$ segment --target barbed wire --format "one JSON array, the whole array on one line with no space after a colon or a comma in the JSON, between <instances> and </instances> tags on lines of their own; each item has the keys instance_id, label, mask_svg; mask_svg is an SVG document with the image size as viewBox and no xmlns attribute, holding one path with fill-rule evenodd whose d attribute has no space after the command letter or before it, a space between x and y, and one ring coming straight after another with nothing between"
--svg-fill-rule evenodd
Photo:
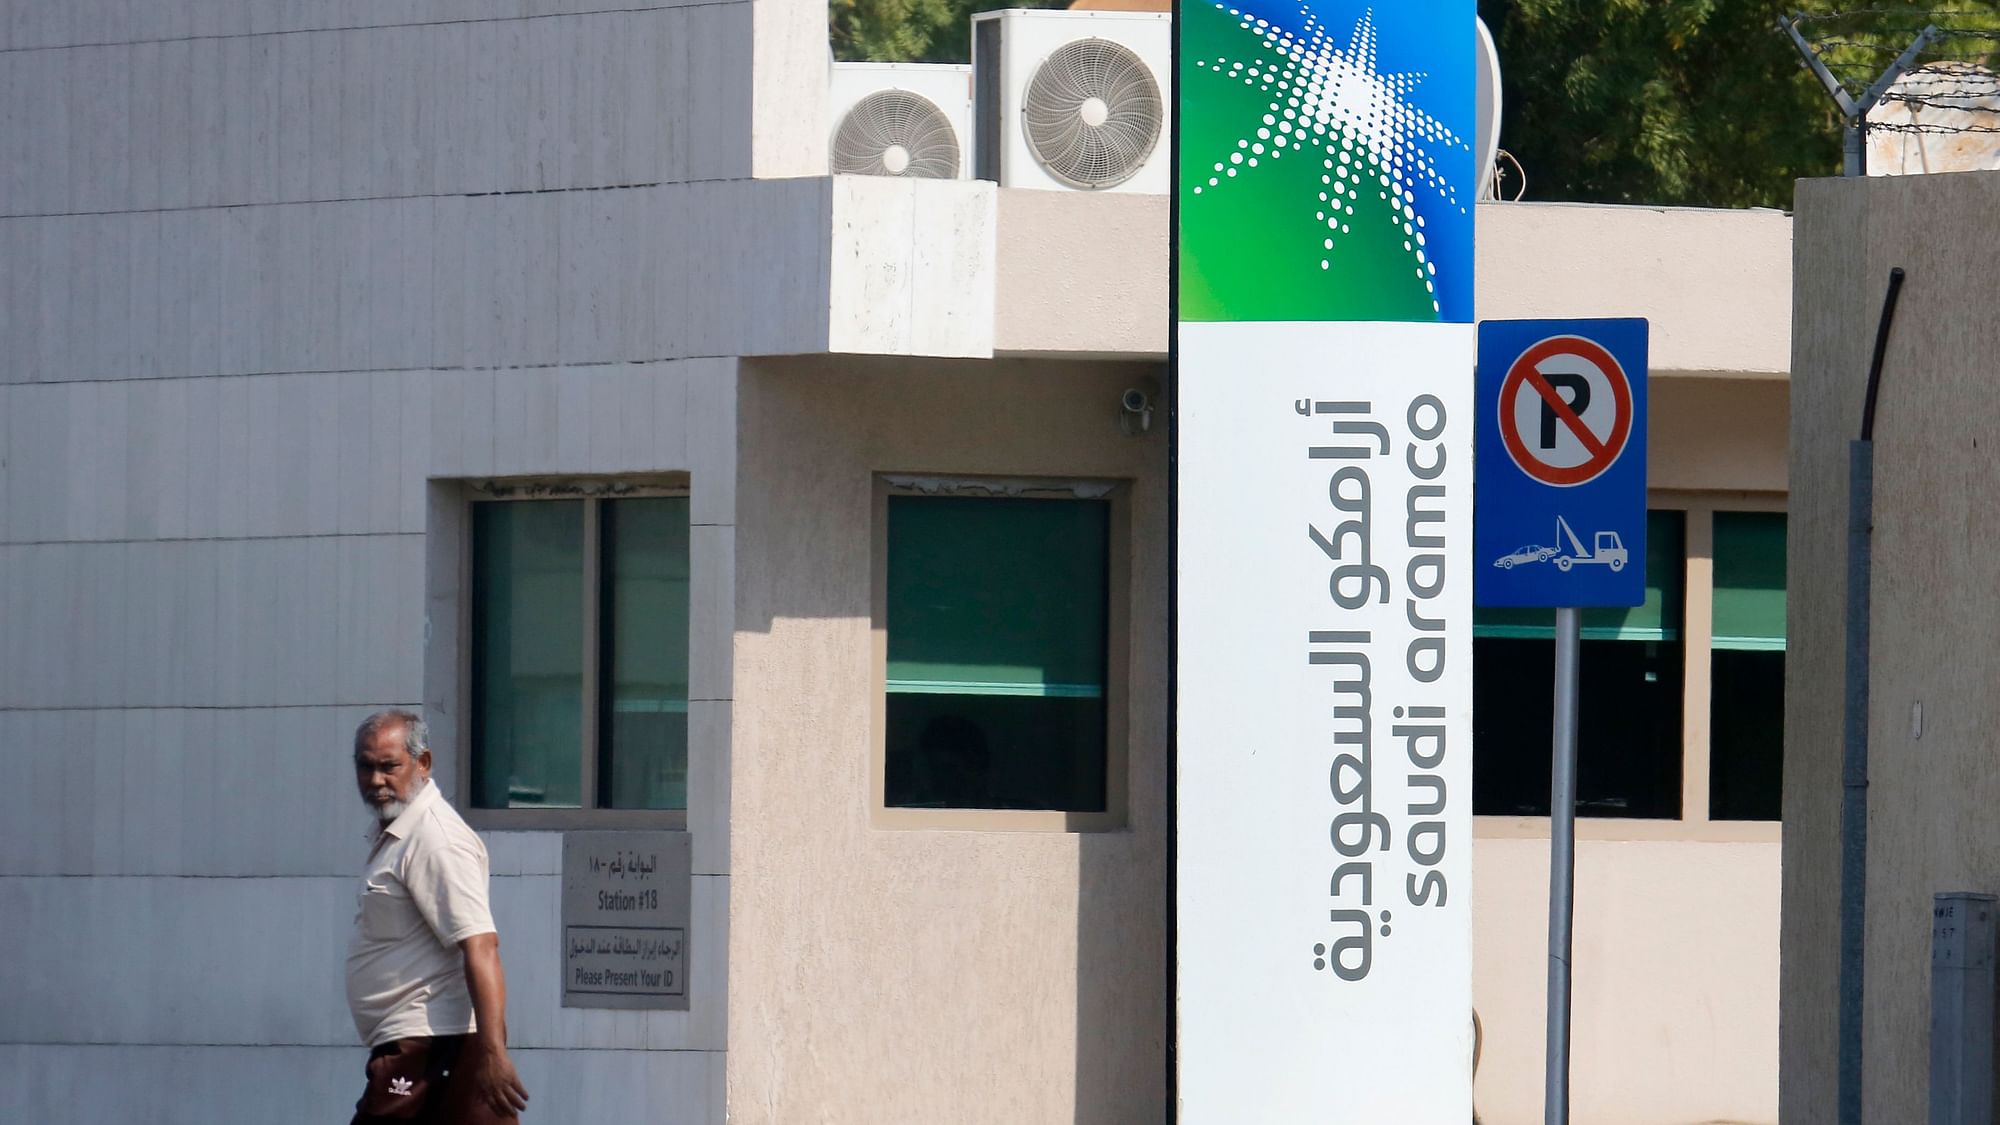
<instances>
[{"instance_id":1,"label":"barbed wire","mask_svg":"<svg viewBox=\"0 0 2000 1125\"><path fill-rule=\"evenodd\" d=\"M1923 36L1930 38L1910 62L1909 68L1858 123L1864 135L1943 137L2000 133L2000 74L1987 68L2000 66L2000 26L1968 26L1966 9L1923 9L1877 5L1833 12L1793 13L1788 22L1818 65L1853 97L1868 89ZM2000 8L1991 13L2000 21Z\"/></svg>"}]
</instances>

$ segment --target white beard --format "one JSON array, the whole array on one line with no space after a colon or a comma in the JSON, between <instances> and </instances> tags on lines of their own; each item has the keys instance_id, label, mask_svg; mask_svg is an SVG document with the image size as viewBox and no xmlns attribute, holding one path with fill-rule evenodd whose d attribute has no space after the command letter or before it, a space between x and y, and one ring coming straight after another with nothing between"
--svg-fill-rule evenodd
<instances>
[{"instance_id":1,"label":"white beard","mask_svg":"<svg viewBox=\"0 0 2000 1125\"><path fill-rule=\"evenodd\" d=\"M369 807L375 814L380 824L386 826L400 817L409 807L409 801L392 800L382 805ZM420 780L412 791L412 798L421 793L430 782L428 778Z\"/></svg>"}]
</instances>

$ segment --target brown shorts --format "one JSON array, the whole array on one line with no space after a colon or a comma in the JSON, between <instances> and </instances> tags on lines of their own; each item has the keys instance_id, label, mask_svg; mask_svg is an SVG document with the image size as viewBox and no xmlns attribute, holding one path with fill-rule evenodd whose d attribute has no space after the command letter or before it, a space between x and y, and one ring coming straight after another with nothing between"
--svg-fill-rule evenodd
<instances>
[{"instance_id":1,"label":"brown shorts","mask_svg":"<svg viewBox=\"0 0 2000 1125\"><path fill-rule=\"evenodd\" d=\"M376 1125L380 1123L418 1123L422 1125L497 1125L519 1121L514 1114L498 1115L467 1084L454 1081L469 1051L478 1050L467 1035L395 1040L373 1048L366 1066L367 1084L350 1125Z\"/></svg>"}]
</instances>

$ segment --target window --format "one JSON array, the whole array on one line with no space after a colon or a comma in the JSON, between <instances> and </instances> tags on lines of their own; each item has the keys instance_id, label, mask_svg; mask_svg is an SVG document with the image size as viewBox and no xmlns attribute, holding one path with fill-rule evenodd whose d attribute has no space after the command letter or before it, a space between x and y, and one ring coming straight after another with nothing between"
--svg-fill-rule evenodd
<instances>
[{"instance_id":1,"label":"window","mask_svg":"<svg viewBox=\"0 0 2000 1125\"><path fill-rule=\"evenodd\" d=\"M1646 601L1636 608L1585 610L1582 617L1579 678L1578 815L1604 817L1675 818L1681 814L1684 657L1681 642L1684 572L1684 517L1679 511L1654 511L1647 514ZM1474 644L1475 812L1486 815L1546 816L1549 812L1553 713L1553 610L1480 609L1475 612Z\"/></svg>"},{"instance_id":2,"label":"window","mask_svg":"<svg viewBox=\"0 0 2000 1125\"><path fill-rule=\"evenodd\" d=\"M688 754L689 510L686 496L622 495L615 498L483 499L471 506L471 805L479 808L685 810Z\"/></svg>"},{"instance_id":3,"label":"window","mask_svg":"<svg viewBox=\"0 0 2000 1125\"><path fill-rule=\"evenodd\" d=\"M1112 628L1111 570L1114 512L1104 488L1028 490L1031 495L992 495L972 486L938 495L887 494L884 515L886 550L879 618L885 637L882 783L883 805L890 809L1019 810L1104 814L1114 809L1109 755L1114 697L1107 640Z\"/></svg>"},{"instance_id":4,"label":"window","mask_svg":"<svg viewBox=\"0 0 2000 1125\"><path fill-rule=\"evenodd\" d=\"M1783 513L1722 511L1714 514L1710 721L1710 818L1718 820L1779 820L1783 747L1786 628L1786 518Z\"/></svg>"}]
</instances>

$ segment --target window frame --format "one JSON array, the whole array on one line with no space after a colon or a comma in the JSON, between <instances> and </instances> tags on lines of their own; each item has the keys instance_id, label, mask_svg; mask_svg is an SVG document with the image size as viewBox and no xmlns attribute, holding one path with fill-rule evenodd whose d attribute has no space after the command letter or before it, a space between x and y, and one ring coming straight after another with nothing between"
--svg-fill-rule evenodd
<instances>
[{"instance_id":1,"label":"window frame","mask_svg":"<svg viewBox=\"0 0 2000 1125\"><path fill-rule=\"evenodd\" d=\"M501 478L459 482L456 574L456 689L451 692L460 716L453 805L472 828L487 831L545 831L623 829L688 830L689 809L615 809L596 806L600 745L602 549L600 506L603 501L632 498L690 498L688 473L609 477L580 476ZM534 500L572 500L584 503L582 604L583 681L581 791L588 804L579 808L487 808L474 805L473 779L476 735L473 707L474 505ZM697 799L692 784L697 748L691 710L688 745L689 805ZM688 647L693 659L694 603L698 595L691 580Z\"/></svg>"},{"instance_id":2,"label":"window frame","mask_svg":"<svg viewBox=\"0 0 2000 1125\"><path fill-rule=\"evenodd\" d=\"M870 739L867 781L871 828L891 830L951 830L999 832L1083 833L1125 830L1129 811L1132 519L1129 481L887 472L874 474L871 518ZM960 496L968 498L1017 498L1058 502L1099 501L1108 505L1104 708L1105 809L1101 811L903 808L886 804L888 639L888 509L891 496Z\"/></svg>"},{"instance_id":3,"label":"window frame","mask_svg":"<svg viewBox=\"0 0 2000 1125\"><path fill-rule=\"evenodd\" d=\"M1648 492L1647 510L1679 511L1684 519L1681 642L1683 656L1681 810L1680 818L1575 818L1577 839L1613 841L1775 842L1781 839L1782 821L1720 820L1709 817L1711 777L1711 731L1714 514L1726 511L1788 513L1788 498L1785 493L1658 490ZM1476 815L1474 838L1547 839L1551 833L1549 816Z\"/></svg>"}]
</instances>

